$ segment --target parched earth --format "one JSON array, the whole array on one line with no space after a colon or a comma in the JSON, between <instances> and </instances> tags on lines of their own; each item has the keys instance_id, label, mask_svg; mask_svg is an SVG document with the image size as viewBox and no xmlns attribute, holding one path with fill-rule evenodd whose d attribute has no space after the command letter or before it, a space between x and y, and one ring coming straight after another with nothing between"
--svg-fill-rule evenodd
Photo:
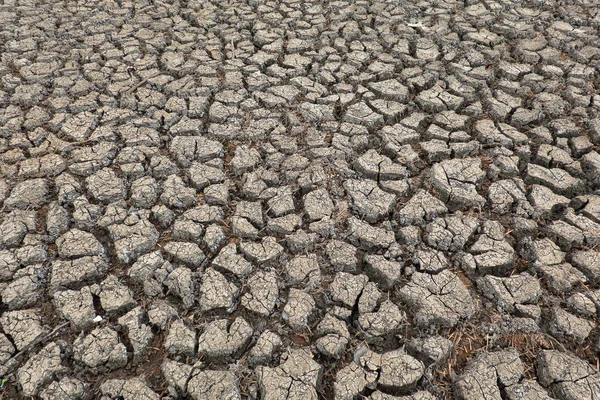
<instances>
[{"instance_id":1,"label":"parched earth","mask_svg":"<svg viewBox=\"0 0 600 400\"><path fill-rule=\"evenodd\" d=\"M600 329L600 5L597 0L217 1L200 0L82 1L4 0L0 14L0 399L167 399L570 400L600 399Z\"/></svg>"}]
</instances>

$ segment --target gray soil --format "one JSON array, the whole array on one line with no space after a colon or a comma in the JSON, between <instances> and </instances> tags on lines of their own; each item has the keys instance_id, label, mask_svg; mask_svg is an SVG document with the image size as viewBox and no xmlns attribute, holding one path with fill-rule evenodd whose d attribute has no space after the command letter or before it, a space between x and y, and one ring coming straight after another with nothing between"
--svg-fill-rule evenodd
<instances>
[{"instance_id":1,"label":"gray soil","mask_svg":"<svg viewBox=\"0 0 600 400\"><path fill-rule=\"evenodd\" d=\"M0 399L82 400L227 399L444 400L600 400L599 339L600 283L600 12L598 0L219 1L183 0L81 1L4 0L0 12Z\"/></svg>"}]
</instances>

